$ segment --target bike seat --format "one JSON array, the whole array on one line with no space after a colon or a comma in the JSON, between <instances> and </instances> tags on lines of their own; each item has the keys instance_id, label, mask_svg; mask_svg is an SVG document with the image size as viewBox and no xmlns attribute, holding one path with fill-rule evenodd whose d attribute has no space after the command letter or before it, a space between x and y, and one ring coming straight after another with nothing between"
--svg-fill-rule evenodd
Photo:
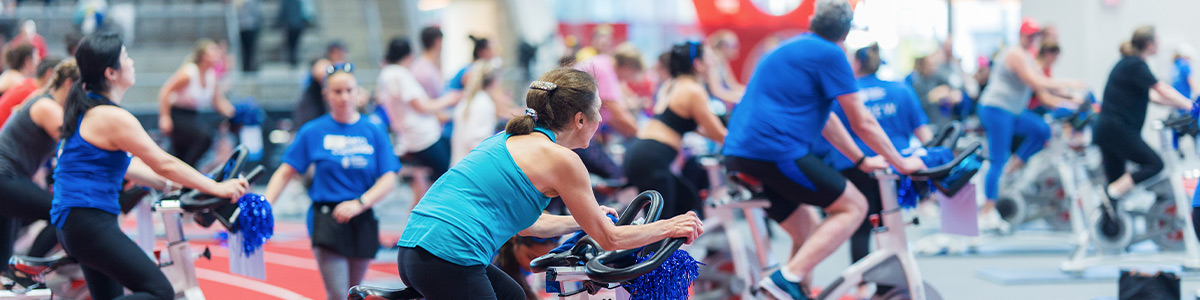
<instances>
[{"instance_id":1,"label":"bike seat","mask_svg":"<svg viewBox=\"0 0 1200 300\"><path fill-rule=\"evenodd\" d=\"M421 299L424 297L411 288L399 289L394 289L366 286L354 286L349 291L347 300L398 300Z\"/></svg>"},{"instance_id":2,"label":"bike seat","mask_svg":"<svg viewBox=\"0 0 1200 300\"><path fill-rule=\"evenodd\" d=\"M750 175L741 172L731 171L728 174L730 182L746 188L755 193L761 193L763 189L763 185L761 180Z\"/></svg>"},{"instance_id":3,"label":"bike seat","mask_svg":"<svg viewBox=\"0 0 1200 300\"><path fill-rule=\"evenodd\" d=\"M31 276L37 276L50 271L62 265L77 262L72 258L61 255L52 257L42 258L22 256L14 256L9 259L9 267L13 270Z\"/></svg>"}]
</instances>

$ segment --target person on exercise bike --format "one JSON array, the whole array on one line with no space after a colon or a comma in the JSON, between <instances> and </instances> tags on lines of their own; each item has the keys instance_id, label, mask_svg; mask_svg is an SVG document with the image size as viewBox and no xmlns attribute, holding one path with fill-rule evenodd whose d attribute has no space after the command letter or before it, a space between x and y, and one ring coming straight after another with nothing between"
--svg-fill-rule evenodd
<instances>
[{"instance_id":1,"label":"person on exercise bike","mask_svg":"<svg viewBox=\"0 0 1200 300\"><path fill-rule=\"evenodd\" d=\"M718 143L724 140L726 130L720 120L709 107L709 94L704 88L700 76L708 72L703 45L695 42L677 44L671 49L668 69L673 78L665 85L665 96L655 107L655 118L649 121L638 133L638 138L632 142L624 158L624 175L639 191L656 190L663 196L664 207L663 211L664 217L680 215L699 207L700 197L695 186L680 176L672 172L671 167L683 144L683 134L694 131Z\"/></svg>"},{"instance_id":2,"label":"person on exercise bike","mask_svg":"<svg viewBox=\"0 0 1200 300\"><path fill-rule=\"evenodd\" d=\"M910 88L902 83L881 80L875 75L882 63L878 44L874 43L854 52L854 67L858 85L863 96L863 103L876 119L897 150L910 148L913 137L922 142L926 142L933 136L928 119L915 92ZM870 174L853 167L853 162L841 153L832 150L825 160L863 193L869 205L868 215L880 213L881 208L881 194L878 181ZM870 253L869 242L873 227L870 222L864 221L850 239L852 264ZM858 135L851 131L851 136L866 156L876 155ZM844 108L835 105L833 110L841 120L848 120Z\"/></svg>"},{"instance_id":3,"label":"person on exercise bike","mask_svg":"<svg viewBox=\"0 0 1200 300\"><path fill-rule=\"evenodd\" d=\"M1002 175L1021 168L1028 159L1041 150L1050 136L1049 127L1041 116L1028 110L1028 101L1034 93L1041 102L1050 107L1058 107L1069 102L1080 103L1081 99L1070 99L1059 96L1057 92L1073 84L1066 81L1048 78L1029 51L1040 46L1041 26L1034 19L1026 18L1020 26L1020 44L1000 50L992 69L991 80L980 96L979 118L986 133L990 166L985 179L985 194L988 200L980 210L979 223L981 229L997 229L1004 230L1006 225L994 207L999 194ZM1013 137L1023 138L1020 145L1013 150ZM1008 164L1010 155L1015 155L1017 159Z\"/></svg>"},{"instance_id":4,"label":"person on exercise bike","mask_svg":"<svg viewBox=\"0 0 1200 300\"><path fill-rule=\"evenodd\" d=\"M525 115L510 120L503 132L485 140L436 182L413 210L399 242L398 267L402 282L428 299L525 299L524 293L516 282L490 262L493 254L514 235L545 237L559 236L582 229L605 250L631 249L673 237L686 238L689 243L702 233L702 223L693 212L649 224L617 227L603 214L616 214L615 210L596 205L587 171L579 157L570 150L586 147L599 126L601 120L596 81L584 71L562 68L546 73L530 85L526 101L528 108ZM561 197L572 215L560 216L542 213L551 197Z\"/></svg>"},{"instance_id":5,"label":"person on exercise bike","mask_svg":"<svg viewBox=\"0 0 1200 300\"><path fill-rule=\"evenodd\" d=\"M237 199L247 190L247 182L242 179L232 179L222 182L216 182L160 148L131 113L118 106L126 90L134 84L135 73L133 60L129 58L121 40L115 33L103 32L91 35L81 42L75 56L81 76L67 95L54 179L56 183L50 213L51 223L59 229L59 239L68 255L74 257L82 267L91 296L95 299L173 299L175 294L171 284L158 267L118 226L117 216L120 211L118 195L122 188L122 178L128 176L156 182L173 181L216 197ZM123 295L127 287L133 294Z\"/></svg>"},{"instance_id":6,"label":"person on exercise bike","mask_svg":"<svg viewBox=\"0 0 1200 300\"><path fill-rule=\"evenodd\" d=\"M1192 109L1192 101L1174 89L1168 84L1157 79L1151 71L1146 62L1147 58L1156 54L1158 50L1156 34L1153 25L1136 28L1130 40L1124 43L1121 48L1122 57L1113 68L1108 78L1104 93L1100 120L1094 129L1093 140L1100 150L1107 184L1106 192L1115 210L1117 201L1137 184L1152 178L1163 170L1164 164L1153 148L1147 145L1141 137L1141 130L1145 120L1148 103L1152 101L1159 104L1171 106L1178 109L1187 110ZM1129 161L1138 165L1138 171L1130 173L1126 169L1126 165ZM1108 210L1103 210L1105 215L1109 217ZM1151 97L1151 90L1155 95Z\"/></svg>"},{"instance_id":7,"label":"person on exercise bike","mask_svg":"<svg viewBox=\"0 0 1200 300\"><path fill-rule=\"evenodd\" d=\"M222 57L222 53L218 45L211 40L203 39L196 43L194 51L189 58L161 87L158 94L159 114L158 127L162 133L171 137L170 153L192 166L196 166L214 143L214 133L218 128L217 122L208 119L204 114L210 111L214 111L224 118L231 118L235 112L233 104L224 96L214 67Z\"/></svg>"},{"instance_id":8,"label":"person on exercise bike","mask_svg":"<svg viewBox=\"0 0 1200 300\"><path fill-rule=\"evenodd\" d=\"M839 0L822 0L817 3L808 32L787 40L764 58L750 79L744 98L731 117L724 152L727 169L762 179L764 191L771 204L767 214L792 236L794 245L803 242L784 266L759 283L759 287L778 299L809 299L809 295L800 282L811 275L813 268L847 240L863 220L868 207L864 195L835 170L824 163L812 149L823 136L838 150L855 162L854 166L865 172L886 168L888 162L905 174L925 169L920 158L901 156L871 113L864 105L851 67L846 58L842 43L850 30L853 12L848 2ZM837 117L832 117L831 107L835 100L844 108L850 127L862 137L863 142L883 158L868 158L856 145ZM809 235L806 226L810 220L800 204L807 204L823 208L829 216Z\"/></svg>"},{"instance_id":9,"label":"person on exercise bike","mask_svg":"<svg viewBox=\"0 0 1200 300\"><path fill-rule=\"evenodd\" d=\"M34 178L39 169L54 152L61 128L63 110L62 106L71 85L79 80L79 71L73 59L68 59L56 66L45 86L34 92L29 100L17 106L7 126L0 130L0 206L5 208L0 213L4 217L0 224L0 261L7 262L13 253L13 223L7 218L49 220L52 196L49 192L36 184ZM27 255L39 257L46 255L58 243L52 227L42 232ZM9 266L5 263L0 266L0 271L7 271Z\"/></svg>"},{"instance_id":10,"label":"person on exercise bike","mask_svg":"<svg viewBox=\"0 0 1200 300\"><path fill-rule=\"evenodd\" d=\"M372 124L357 111L361 90L353 73L353 64L339 63L327 68L324 84L324 99L328 100L329 113L304 124L282 158L282 163L270 180L265 195L268 201L274 202L291 179L312 167L314 176L308 194L313 201L309 213L313 252L324 283L328 300L345 300L347 290L352 286L360 284L379 247L379 225L371 207L383 200L395 188L400 161L394 154L390 139L382 129Z\"/></svg>"}]
</instances>

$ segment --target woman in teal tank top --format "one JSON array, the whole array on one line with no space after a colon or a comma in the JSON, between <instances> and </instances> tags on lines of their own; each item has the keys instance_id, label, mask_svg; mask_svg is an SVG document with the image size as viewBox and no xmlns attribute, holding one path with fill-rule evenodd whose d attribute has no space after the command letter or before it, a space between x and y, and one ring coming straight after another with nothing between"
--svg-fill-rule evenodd
<instances>
[{"instance_id":1,"label":"woman in teal tank top","mask_svg":"<svg viewBox=\"0 0 1200 300\"><path fill-rule=\"evenodd\" d=\"M449 299L525 299L524 293L514 280L489 263L493 254L513 235L544 237L558 236L582 229L608 250L637 248L666 238L685 237L689 243L702 232L702 224L694 213L643 225L615 226L594 199L586 169L578 156L570 150L587 147L601 120L595 80L587 73L571 69L555 69L531 84L526 100L528 107L526 115L511 119L504 132L485 140L438 180L433 185L413 210L399 243L398 266L402 281L430 300ZM561 197L573 216L548 215L542 212L551 197Z\"/></svg>"}]
</instances>

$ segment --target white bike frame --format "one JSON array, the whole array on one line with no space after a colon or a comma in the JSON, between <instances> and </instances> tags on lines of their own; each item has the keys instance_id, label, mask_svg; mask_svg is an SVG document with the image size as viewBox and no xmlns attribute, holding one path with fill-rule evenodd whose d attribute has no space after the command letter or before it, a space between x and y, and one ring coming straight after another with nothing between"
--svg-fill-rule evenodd
<instances>
[{"instance_id":1,"label":"white bike frame","mask_svg":"<svg viewBox=\"0 0 1200 300\"><path fill-rule=\"evenodd\" d=\"M1160 148L1157 154L1163 159L1165 168L1162 173L1170 183L1176 207L1176 217L1183 222L1184 251L1173 253L1142 254L1124 253L1117 255L1105 255L1097 253L1089 253L1090 244L1093 238L1088 227L1095 225L1085 222L1079 226L1081 230L1076 232L1076 238L1079 243L1078 247L1067 260L1062 263L1061 270L1067 272L1078 273L1095 266L1137 264L1157 264L1180 265L1188 269L1200 269L1200 241L1197 241L1191 218L1191 201L1184 194L1181 171L1179 167L1180 161L1174 153L1171 144L1172 132L1161 121L1151 122L1152 128L1160 132ZM1085 203L1081 199L1075 201L1078 212L1086 211ZM1093 197L1099 197L1098 193Z\"/></svg>"}]
</instances>

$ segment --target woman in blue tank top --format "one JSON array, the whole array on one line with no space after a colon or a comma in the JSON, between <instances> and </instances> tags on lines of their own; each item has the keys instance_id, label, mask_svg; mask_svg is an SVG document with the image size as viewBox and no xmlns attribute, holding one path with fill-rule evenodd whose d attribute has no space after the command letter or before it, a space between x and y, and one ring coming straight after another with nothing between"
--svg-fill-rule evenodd
<instances>
[{"instance_id":1,"label":"woman in blue tank top","mask_svg":"<svg viewBox=\"0 0 1200 300\"><path fill-rule=\"evenodd\" d=\"M525 299L524 293L516 282L489 262L500 246L514 235L542 237L557 236L582 229L597 241L602 248L611 250L637 248L666 238L685 237L690 242L702 232L701 222L692 212L669 219L643 225L615 226L596 203L590 187L588 173L578 155L570 150L588 146L601 120L595 80L585 72L569 69L558 69L547 73L531 84L526 101L529 108L526 115L512 119L503 132L485 140L438 180L433 185L413 210L399 243L398 266L402 281L428 299ZM552 197L561 197L573 216L548 215L542 212Z\"/></svg>"},{"instance_id":2,"label":"woman in blue tank top","mask_svg":"<svg viewBox=\"0 0 1200 300\"><path fill-rule=\"evenodd\" d=\"M125 177L156 186L170 186L172 181L214 196L235 199L245 192L248 184L240 178L218 183L165 152L149 136L134 116L118 105L125 91L134 84L134 61L129 58L119 37L113 33L99 33L88 37L81 42L75 55L81 78L71 89L67 97L57 163L54 173L55 187L50 214L52 224L59 228L59 239L65 251L80 263L93 299L173 299L176 292L157 266L136 244L121 232L117 222L119 212L118 195ZM131 290L134 294L124 295L124 288Z\"/></svg>"}]
</instances>

